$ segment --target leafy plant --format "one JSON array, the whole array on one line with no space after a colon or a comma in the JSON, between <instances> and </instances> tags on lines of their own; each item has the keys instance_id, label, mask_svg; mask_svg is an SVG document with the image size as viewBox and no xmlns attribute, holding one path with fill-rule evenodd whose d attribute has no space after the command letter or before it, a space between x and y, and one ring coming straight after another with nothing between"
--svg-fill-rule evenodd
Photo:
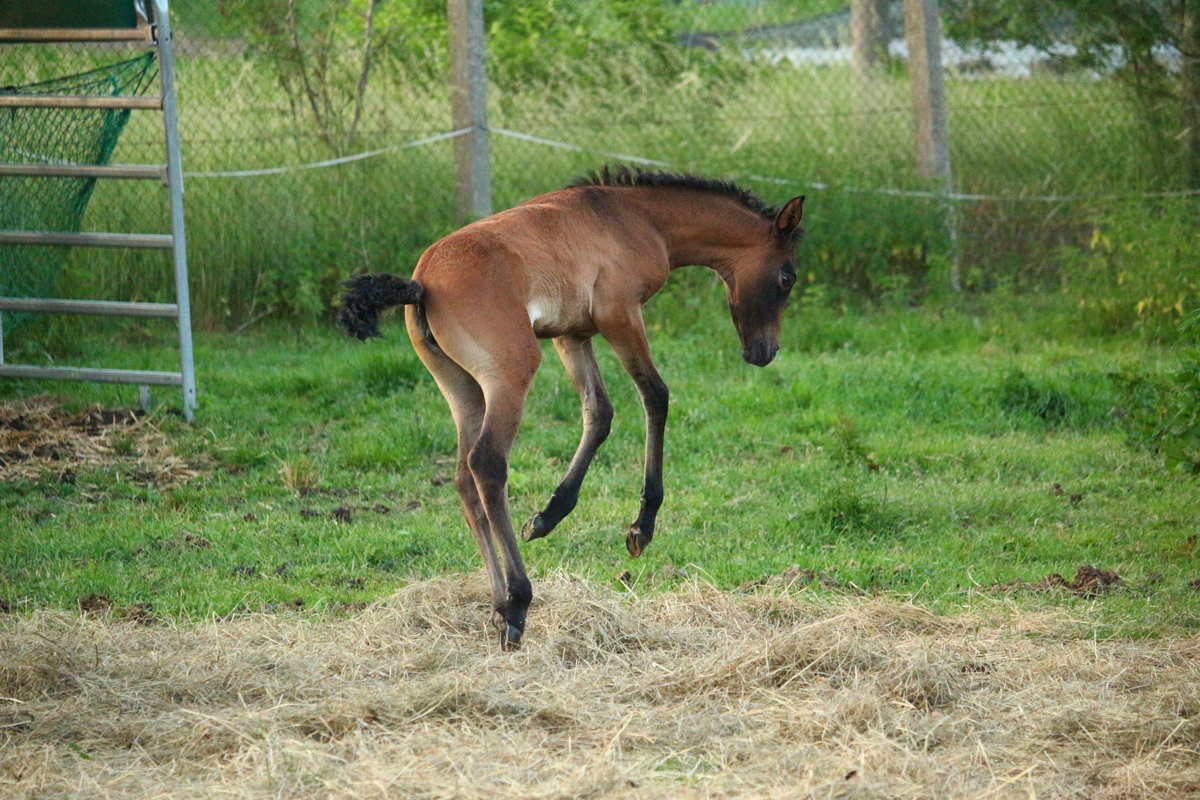
<instances>
[{"instance_id":1,"label":"leafy plant","mask_svg":"<svg viewBox=\"0 0 1200 800\"><path fill-rule=\"evenodd\" d=\"M1110 376L1121 395L1123 405L1120 411L1125 427L1133 440L1152 448L1161 455L1168 470L1185 472L1194 476L1200 475L1200 307L1189 313L1180 325L1181 333L1192 340L1193 346L1186 350L1179 366L1162 378L1155 379L1138 373L1122 372Z\"/></svg>"},{"instance_id":2,"label":"leafy plant","mask_svg":"<svg viewBox=\"0 0 1200 800\"><path fill-rule=\"evenodd\" d=\"M1125 329L1139 330L1150 338L1168 341L1179 337L1182 331L1179 324L1186 310L1200 303L1200 276L1195 267L1200 255L1200 237L1195 226L1195 201L1190 199L1174 204L1164 204L1156 209L1138 205L1113 210L1097 219L1089 244L1082 249L1062 248L1059 253L1062 291L1076 297L1082 320L1100 333L1109 334Z\"/></svg>"}]
</instances>

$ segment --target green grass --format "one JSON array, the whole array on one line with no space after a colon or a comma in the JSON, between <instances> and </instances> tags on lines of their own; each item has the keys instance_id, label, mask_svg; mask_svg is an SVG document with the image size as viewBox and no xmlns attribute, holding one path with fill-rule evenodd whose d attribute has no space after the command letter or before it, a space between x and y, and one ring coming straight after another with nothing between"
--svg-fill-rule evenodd
<instances>
[{"instance_id":1,"label":"green grass","mask_svg":"<svg viewBox=\"0 0 1200 800\"><path fill-rule=\"evenodd\" d=\"M1195 480L1165 472L1158 457L1129 444L1119 424L1112 372L1160 376L1178 359L1132 338L1092 339L1075 334L1076 316L1024 300L1025 309L899 311L861 316L796 306L788 312L780 358L762 371L744 364L717 287L707 273L680 273L648 312L652 350L672 393L665 468L667 496L653 546L636 562L624 553L624 530L637 511L644 421L634 389L606 345L596 348L617 415L612 435L596 459L575 513L548 538L522 547L534 579L560 568L614 584L617 572L654 573L670 563L725 588L798 563L870 592L880 590L948 610L1000 595L989 585L1016 579L1034 580L1089 564L1120 573L1129 587L1093 601L1058 595L1017 595L1021 602L1096 606L1113 631L1150 634L1189 631L1200 625L1196 533L1200 520ZM300 598L311 608L382 597L415 577L478 568L479 561L448 476L455 438L446 406L394 320L382 340L360 345L324 328L201 336L196 350L202 403L193 426L164 411L179 399L159 392L159 422L181 454L212 469L186 486L140 486L133 465L79 474L74 485L54 480L0 485L0 600L70 608L92 591L124 604L150 602L162 614L217 614ZM517 525L539 508L558 481L579 437L578 402L548 345L513 456L510 492ZM173 362L172 341L158 329L114 329L54 348L59 362L164 368ZM5 382L0 400L47 390L69 392L77 403L129 404L130 388ZM32 329L22 339L29 358L63 330ZM206 539L211 548L180 545L184 532ZM349 523L330 516L340 506L352 510Z\"/></svg>"}]
</instances>

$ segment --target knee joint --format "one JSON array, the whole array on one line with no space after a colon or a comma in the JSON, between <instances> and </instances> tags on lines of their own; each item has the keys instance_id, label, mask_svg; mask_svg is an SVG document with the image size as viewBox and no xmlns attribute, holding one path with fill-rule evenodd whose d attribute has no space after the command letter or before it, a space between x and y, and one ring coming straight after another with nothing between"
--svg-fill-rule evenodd
<instances>
[{"instance_id":1,"label":"knee joint","mask_svg":"<svg viewBox=\"0 0 1200 800\"><path fill-rule=\"evenodd\" d=\"M585 426L592 430L597 438L602 442L609 434L614 416L612 404L605 399L588 409L585 421Z\"/></svg>"},{"instance_id":2,"label":"knee joint","mask_svg":"<svg viewBox=\"0 0 1200 800\"><path fill-rule=\"evenodd\" d=\"M476 492L475 480L467 464L463 463L459 467L454 477L454 485L460 496L466 494Z\"/></svg>"},{"instance_id":3,"label":"knee joint","mask_svg":"<svg viewBox=\"0 0 1200 800\"><path fill-rule=\"evenodd\" d=\"M665 418L667 414L669 403L669 391L667 385L660 379L647 384L643 394L645 404L649 413Z\"/></svg>"},{"instance_id":4,"label":"knee joint","mask_svg":"<svg viewBox=\"0 0 1200 800\"><path fill-rule=\"evenodd\" d=\"M468 458L469 469L479 483L492 485L503 484L507 481L508 473L507 459L501 453L497 452L481 440L470 452Z\"/></svg>"}]
</instances>

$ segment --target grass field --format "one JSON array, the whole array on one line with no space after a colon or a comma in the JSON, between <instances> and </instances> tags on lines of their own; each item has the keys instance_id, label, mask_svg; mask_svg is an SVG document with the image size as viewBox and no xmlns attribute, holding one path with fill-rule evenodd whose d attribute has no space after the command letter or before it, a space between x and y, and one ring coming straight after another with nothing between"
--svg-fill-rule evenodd
<instances>
[{"instance_id":1,"label":"grass field","mask_svg":"<svg viewBox=\"0 0 1200 800\"><path fill-rule=\"evenodd\" d=\"M797 565L826 577L824 592L885 593L950 612L1014 579L1034 582L1087 565L1119 573L1125 588L1094 601L1055 595L1055 603L1098 603L1110 613L1111 634L1183 633L1200 625L1196 535L1200 517L1193 480L1165 472L1158 457L1128 443L1112 373L1155 377L1174 365L1174 356L1137 340L1070 337L1071 315L1024 312L900 311L860 317L798 307L790 310L777 363L760 371L743 363L714 278L697 273L676 276L676 285L650 307L651 345L672 393L665 466L667 497L655 542L643 559L630 561L622 544L639 492L644 417L631 384L606 346L597 349L618 416L573 515L550 538L523 547L533 575L563 570L620 588L616 576L627 568L640 584L672 585L689 576L729 589ZM477 569L478 559L452 489L453 428L442 399L394 321L385 339L364 345L323 329L201 336L197 356L202 404L193 426L162 410L178 399L160 395L160 411L125 432L117 425L99 468L73 467L66 483L52 468L0 485L0 597L19 608L72 608L93 592L122 608L146 603L166 617L218 615L290 602L321 610L380 597L416 578ZM564 470L579 436L578 402L551 350L547 349L513 458L510 494L518 522L540 508ZM58 362L165 368L173 358L166 332L127 328L110 338L85 338ZM131 389L9 383L0 389L10 399L48 389L69 389L75 402L129 403ZM1040 604L1046 595L1016 591Z\"/></svg>"}]
</instances>

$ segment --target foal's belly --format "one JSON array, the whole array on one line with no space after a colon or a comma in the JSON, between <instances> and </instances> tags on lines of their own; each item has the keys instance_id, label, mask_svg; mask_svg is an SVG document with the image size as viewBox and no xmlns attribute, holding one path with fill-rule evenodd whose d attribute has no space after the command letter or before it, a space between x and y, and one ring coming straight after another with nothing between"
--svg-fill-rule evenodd
<instances>
[{"instance_id":1,"label":"foal's belly","mask_svg":"<svg viewBox=\"0 0 1200 800\"><path fill-rule=\"evenodd\" d=\"M590 312L590 304L583 298L574 297L566 298L549 294L535 294L525 305L535 335L539 338L553 338L566 335L593 335L597 332Z\"/></svg>"}]
</instances>

